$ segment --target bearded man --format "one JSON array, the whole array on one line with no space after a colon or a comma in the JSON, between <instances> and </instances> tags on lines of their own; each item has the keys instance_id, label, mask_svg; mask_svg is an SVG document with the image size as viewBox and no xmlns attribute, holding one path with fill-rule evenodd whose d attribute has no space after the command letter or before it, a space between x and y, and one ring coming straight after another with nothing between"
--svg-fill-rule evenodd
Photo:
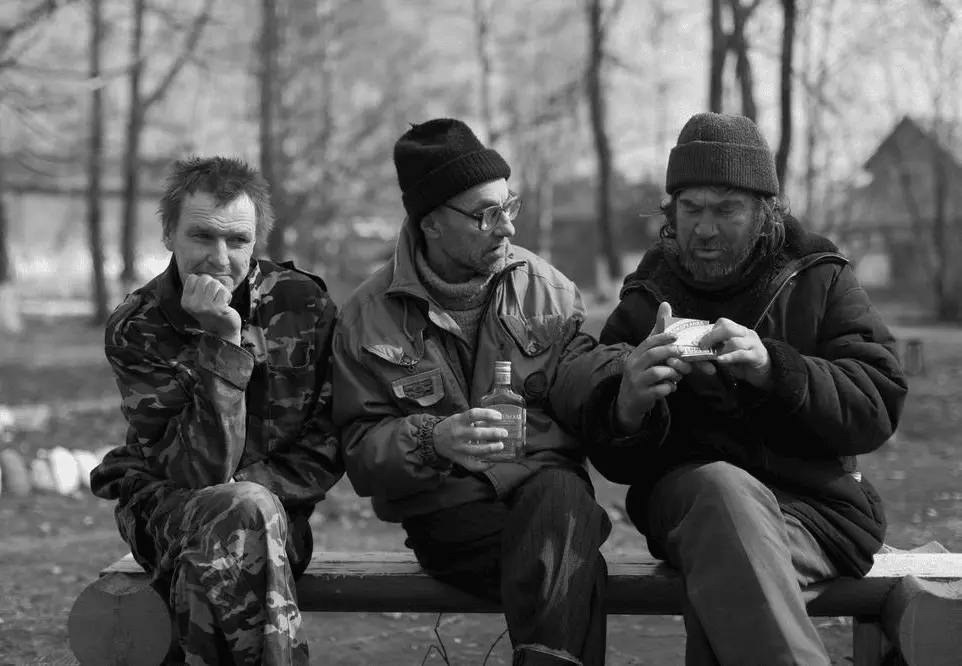
<instances>
[{"instance_id":1,"label":"bearded man","mask_svg":"<svg viewBox=\"0 0 962 666\"><path fill-rule=\"evenodd\" d=\"M625 280L618 305L600 334L601 343L637 343L672 316L705 320L713 325L698 346L716 352L714 360L697 363L651 410L671 423L662 442L642 441L631 447L599 444L590 451L591 462L610 480L630 485L625 508L632 521L647 538L652 553L677 567L684 577L688 664L830 664L826 650L806 610L810 585L836 576L864 576L883 542L886 526L881 500L870 482L858 470L856 456L877 450L896 430L907 389L893 338L845 259L831 241L808 231L785 211L771 151L753 121L741 116L701 113L687 121L668 160L663 236Z\"/></svg>"}]
</instances>

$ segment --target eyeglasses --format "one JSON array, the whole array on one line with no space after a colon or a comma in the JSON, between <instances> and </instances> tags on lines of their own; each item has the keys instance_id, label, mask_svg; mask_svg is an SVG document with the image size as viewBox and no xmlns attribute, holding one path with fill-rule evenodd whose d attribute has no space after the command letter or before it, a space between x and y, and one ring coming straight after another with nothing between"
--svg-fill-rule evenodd
<instances>
[{"instance_id":1,"label":"eyeglasses","mask_svg":"<svg viewBox=\"0 0 962 666\"><path fill-rule=\"evenodd\" d=\"M472 213L446 203L442 206L473 219L478 223L478 227L481 231L486 232L493 230L500 222L503 216L509 222L513 222L520 213L522 206L522 200L521 196L513 193L505 202L487 207L477 212Z\"/></svg>"}]
</instances>

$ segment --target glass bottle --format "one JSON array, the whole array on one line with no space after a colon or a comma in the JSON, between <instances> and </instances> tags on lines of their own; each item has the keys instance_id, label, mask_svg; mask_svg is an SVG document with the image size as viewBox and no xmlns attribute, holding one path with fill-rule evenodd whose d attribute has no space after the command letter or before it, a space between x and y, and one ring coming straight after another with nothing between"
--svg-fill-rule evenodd
<instances>
[{"instance_id":1,"label":"glass bottle","mask_svg":"<svg viewBox=\"0 0 962 666\"><path fill-rule=\"evenodd\" d=\"M511 389L511 361L496 361L494 369L494 382L492 390L480 398L480 407L493 409L501 413L502 419L498 421L487 422L485 426L505 428L509 433L509 437L503 440L504 450L486 456L487 461L513 461L524 457L526 426L526 403L524 398Z\"/></svg>"}]
</instances>

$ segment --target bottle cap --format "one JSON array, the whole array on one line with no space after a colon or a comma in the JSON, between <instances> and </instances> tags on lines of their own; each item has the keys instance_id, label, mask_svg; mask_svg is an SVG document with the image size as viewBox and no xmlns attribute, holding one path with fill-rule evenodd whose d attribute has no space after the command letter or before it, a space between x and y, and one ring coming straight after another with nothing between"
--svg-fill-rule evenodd
<instances>
[{"instance_id":1,"label":"bottle cap","mask_svg":"<svg viewBox=\"0 0 962 666\"><path fill-rule=\"evenodd\" d=\"M511 372L511 361L495 361L494 368L495 372Z\"/></svg>"}]
</instances>

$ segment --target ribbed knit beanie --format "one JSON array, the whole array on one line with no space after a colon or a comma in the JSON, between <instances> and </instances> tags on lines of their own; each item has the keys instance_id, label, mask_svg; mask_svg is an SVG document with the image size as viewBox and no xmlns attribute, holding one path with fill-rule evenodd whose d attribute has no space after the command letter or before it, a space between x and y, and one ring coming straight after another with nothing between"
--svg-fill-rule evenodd
<instances>
[{"instance_id":1,"label":"ribbed knit beanie","mask_svg":"<svg viewBox=\"0 0 962 666\"><path fill-rule=\"evenodd\" d=\"M456 119L441 118L414 125L399 138L394 147L394 160L405 209L412 222L416 222L451 198L477 185L497 179L508 179L512 170L497 151L485 147L466 124Z\"/></svg>"},{"instance_id":2,"label":"ribbed knit beanie","mask_svg":"<svg viewBox=\"0 0 962 666\"><path fill-rule=\"evenodd\" d=\"M765 195L776 196L779 190L774 158L768 145L755 123L745 116L713 113L700 113L691 117L681 130L676 146L671 149L667 168L666 191L670 195L680 188L692 186L725 186L754 191Z\"/></svg>"}]
</instances>

